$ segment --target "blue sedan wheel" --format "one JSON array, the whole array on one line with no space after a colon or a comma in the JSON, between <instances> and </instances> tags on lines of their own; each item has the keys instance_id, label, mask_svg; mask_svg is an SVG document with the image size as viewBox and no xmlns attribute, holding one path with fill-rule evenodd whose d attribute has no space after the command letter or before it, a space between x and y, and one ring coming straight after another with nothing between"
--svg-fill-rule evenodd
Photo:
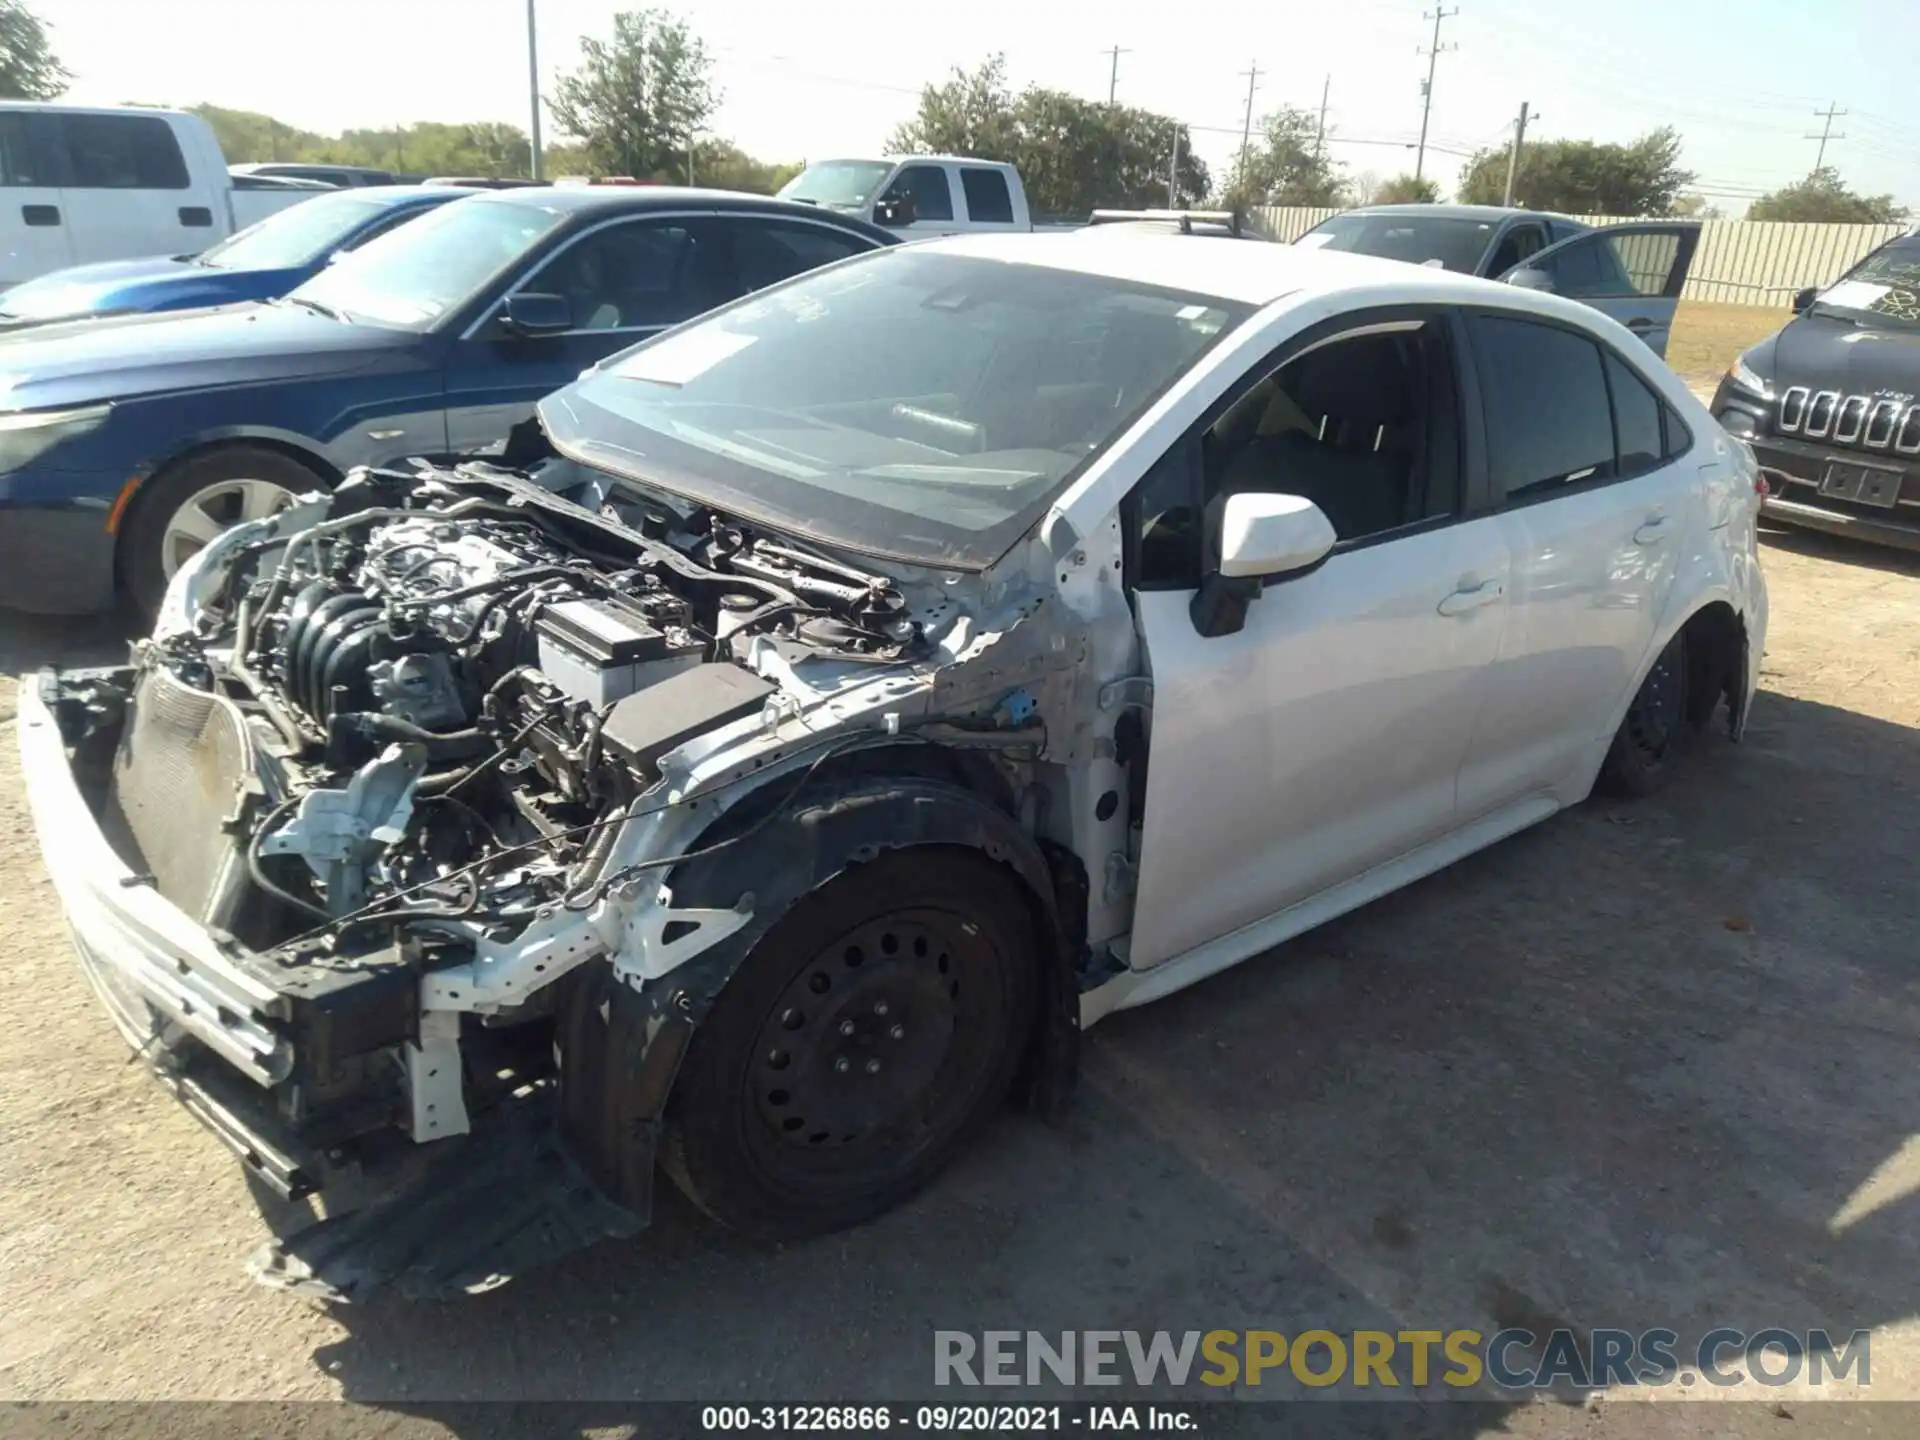
<instances>
[{"instance_id":1,"label":"blue sedan wheel","mask_svg":"<svg viewBox=\"0 0 1920 1440\"><path fill-rule=\"evenodd\" d=\"M161 542L161 571L169 582L184 562L228 528L244 522L267 518L290 507L296 498L295 492L268 479L235 479L209 484L185 498L166 523Z\"/></svg>"}]
</instances>

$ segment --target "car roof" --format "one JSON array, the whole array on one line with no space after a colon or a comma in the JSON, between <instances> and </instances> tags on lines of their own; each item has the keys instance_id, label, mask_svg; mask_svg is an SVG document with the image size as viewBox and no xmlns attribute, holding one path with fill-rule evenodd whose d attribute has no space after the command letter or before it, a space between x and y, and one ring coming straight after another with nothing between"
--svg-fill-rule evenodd
<instances>
[{"instance_id":1,"label":"car roof","mask_svg":"<svg viewBox=\"0 0 1920 1440\"><path fill-rule=\"evenodd\" d=\"M429 201L442 202L488 192L484 192L476 188L445 184L433 185L394 185L329 188L316 194L349 196L357 200L371 201L377 204L392 206Z\"/></svg>"},{"instance_id":2,"label":"car roof","mask_svg":"<svg viewBox=\"0 0 1920 1440\"><path fill-rule=\"evenodd\" d=\"M1496 222L1515 217L1524 216L1578 225L1582 223L1554 212L1541 212L1518 207L1436 203L1432 204L1399 204L1360 206L1340 213L1369 215L1386 214L1419 218L1449 218L1488 222Z\"/></svg>"},{"instance_id":3,"label":"car roof","mask_svg":"<svg viewBox=\"0 0 1920 1440\"><path fill-rule=\"evenodd\" d=\"M1215 246L1167 243L1165 235L1115 234L1102 244L1074 243L1073 232L963 235L917 242L905 248L914 252L964 255L1105 277L1261 307L1296 292L1333 293L1388 287L1439 303L1469 301L1497 294L1512 300L1537 294L1432 267L1414 266L1402 261L1291 245L1257 244Z\"/></svg>"},{"instance_id":4,"label":"car roof","mask_svg":"<svg viewBox=\"0 0 1920 1440\"><path fill-rule=\"evenodd\" d=\"M735 191L660 185L639 186L543 186L473 192L477 203L529 206L569 214L691 210L772 214L822 222L896 242L899 236L854 217L806 203Z\"/></svg>"}]
</instances>

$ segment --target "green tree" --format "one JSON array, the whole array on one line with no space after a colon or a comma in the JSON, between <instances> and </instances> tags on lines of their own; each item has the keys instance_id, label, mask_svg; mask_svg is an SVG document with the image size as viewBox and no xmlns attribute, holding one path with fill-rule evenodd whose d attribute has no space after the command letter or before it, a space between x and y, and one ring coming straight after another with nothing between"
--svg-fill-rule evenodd
<instances>
[{"instance_id":1,"label":"green tree","mask_svg":"<svg viewBox=\"0 0 1920 1440\"><path fill-rule=\"evenodd\" d=\"M65 91L72 76L54 55L43 23L19 0L0 0L0 99L52 100Z\"/></svg>"},{"instance_id":2,"label":"green tree","mask_svg":"<svg viewBox=\"0 0 1920 1440\"><path fill-rule=\"evenodd\" d=\"M769 162L758 160L724 139L714 137L700 139L695 146L694 180L703 187L771 195L803 168L796 162Z\"/></svg>"},{"instance_id":3,"label":"green tree","mask_svg":"<svg viewBox=\"0 0 1920 1440\"><path fill-rule=\"evenodd\" d=\"M885 144L888 154L938 153L963 155L1018 164L1019 126L1014 114L1015 98L1006 79L1004 56L995 54L968 73L955 67L947 83L923 86L914 117L896 127Z\"/></svg>"},{"instance_id":4,"label":"green tree","mask_svg":"<svg viewBox=\"0 0 1920 1440\"><path fill-rule=\"evenodd\" d=\"M711 82L712 60L703 43L685 22L661 10L641 9L615 14L612 40L583 39L580 68L558 79L550 105L561 132L583 141L589 161L598 173L646 176L684 174L688 147L718 105L718 96Z\"/></svg>"},{"instance_id":5,"label":"green tree","mask_svg":"<svg viewBox=\"0 0 1920 1440\"><path fill-rule=\"evenodd\" d=\"M1725 218L1722 209L1708 201L1706 197L1697 193L1685 193L1676 198L1668 212L1672 217L1712 220Z\"/></svg>"},{"instance_id":6,"label":"green tree","mask_svg":"<svg viewBox=\"0 0 1920 1440\"><path fill-rule=\"evenodd\" d=\"M1528 142L1522 150L1513 192L1516 202L1534 209L1576 214L1665 216L1695 176L1679 167L1680 137L1671 127L1661 127L1626 145L1580 140ZM1501 204L1505 191L1511 147L1503 146L1479 151L1470 162L1458 192L1461 203Z\"/></svg>"},{"instance_id":7,"label":"green tree","mask_svg":"<svg viewBox=\"0 0 1920 1440\"><path fill-rule=\"evenodd\" d=\"M1430 179L1402 173L1384 182L1374 190L1372 204L1430 204L1440 201L1440 192L1437 183Z\"/></svg>"},{"instance_id":8,"label":"green tree","mask_svg":"<svg viewBox=\"0 0 1920 1440\"><path fill-rule=\"evenodd\" d=\"M1896 223L1907 218L1908 210L1898 205L1890 194L1869 197L1850 192L1832 167L1821 167L1802 180L1775 191L1752 203L1747 218L1757 220L1839 223Z\"/></svg>"},{"instance_id":9,"label":"green tree","mask_svg":"<svg viewBox=\"0 0 1920 1440\"><path fill-rule=\"evenodd\" d=\"M896 128L887 143L888 153L949 153L1012 163L1018 170L1035 214L1083 217L1095 207L1144 208L1165 205L1176 142L1180 153L1175 199L1178 204L1196 203L1208 192L1209 178L1204 162L1195 155L1187 128L1169 117L1141 109L1097 103L1061 91L1031 86L1015 96L1007 82L1003 58L996 54L970 72L955 70L948 82L924 87L914 117Z\"/></svg>"},{"instance_id":10,"label":"green tree","mask_svg":"<svg viewBox=\"0 0 1920 1440\"><path fill-rule=\"evenodd\" d=\"M1237 155L1222 190L1222 201L1230 207L1269 206L1326 208L1346 204L1348 186L1318 140L1317 118L1305 111L1285 105L1262 118L1250 144Z\"/></svg>"}]
</instances>

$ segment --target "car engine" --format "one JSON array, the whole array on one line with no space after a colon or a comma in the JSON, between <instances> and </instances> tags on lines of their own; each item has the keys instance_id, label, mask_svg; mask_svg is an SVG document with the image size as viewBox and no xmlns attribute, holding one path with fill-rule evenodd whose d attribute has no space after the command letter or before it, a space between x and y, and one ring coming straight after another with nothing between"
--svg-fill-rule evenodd
<instances>
[{"instance_id":1,"label":"car engine","mask_svg":"<svg viewBox=\"0 0 1920 1440\"><path fill-rule=\"evenodd\" d=\"M254 542L227 559L216 591L199 595L194 631L164 633L152 645L130 731L115 762L114 799L127 833L170 900L259 950L411 920L446 920L447 936L508 933L553 905L578 906L634 800L660 779L659 759L688 740L760 714L778 687L740 662L753 644L773 645L790 658L829 653L856 663L894 661L913 653L921 634L893 583L710 515L567 504L513 473L473 465L457 471L359 472L340 487L321 522L288 538Z\"/></svg>"}]
</instances>

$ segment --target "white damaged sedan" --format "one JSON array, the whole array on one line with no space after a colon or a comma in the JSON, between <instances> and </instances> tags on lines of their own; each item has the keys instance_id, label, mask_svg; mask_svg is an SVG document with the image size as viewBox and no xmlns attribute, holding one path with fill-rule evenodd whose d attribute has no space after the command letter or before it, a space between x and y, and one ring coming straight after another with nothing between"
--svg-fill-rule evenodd
<instances>
[{"instance_id":1,"label":"white damaged sedan","mask_svg":"<svg viewBox=\"0 0 1920 1440\"><path fill-rule=\"evenodd\" d=\"M784 282L613 358L555 394L502 462L369 471L208 546L174 581L158 630L119 668L43 672L23 685L19 731L36 823L87 972L119 1026L265 1187L316 1212L254 1259L261 1279L338 1300L399 1276L421 1294L481 1289L572 1246L644 1225L657 1166L718 1221L757 1237L799 1236L863 1221L924 1185L1013 1090L1045 1109L1065 1102L1079 1028L1199 980L1582 800L1598 782L1639 794L1663 782L1716 713L1738 738L1754 691L1767 620L1753 462L1630 331L1576 302L1427 269L1285 247L968 237L875 252Z\"/></svg>"}]
</instances>

